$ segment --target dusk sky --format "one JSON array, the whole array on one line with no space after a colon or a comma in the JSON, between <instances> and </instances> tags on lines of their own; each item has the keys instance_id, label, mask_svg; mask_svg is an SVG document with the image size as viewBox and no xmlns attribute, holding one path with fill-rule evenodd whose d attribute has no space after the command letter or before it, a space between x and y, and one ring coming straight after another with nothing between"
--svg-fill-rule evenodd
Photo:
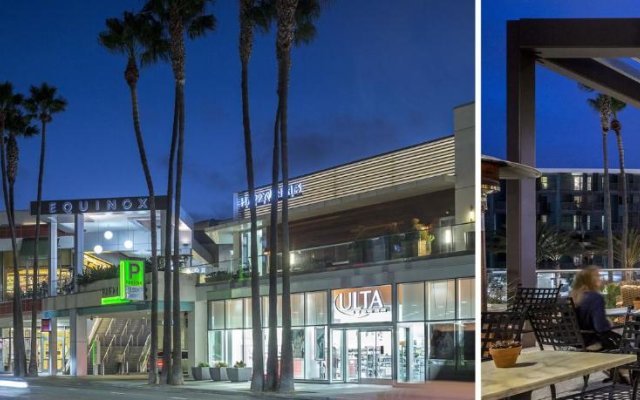
<instances>
[{"instance_id":1,"label":"dusk sky","mask_svg":"<svg viewBox=\"0 0 640 400\"><path fill-rule=\"evenodd\" d=\"M294 49L290 96L290 172L295 176L452 134L452 108L474 100L474 1L410 0L400 1L337 0L329 2L318 22L318 37L309 45ZM55 116L47 131L48 141L44 199L110 197L146 194L146 190L132 128L130 99L123 75L126 60L101 48L96 39L107 17L121 16L124 10L138 11L144 1L91 1L73 0L61 2L41 1L14 2L0 10L0 46L4 55L0 64L0 81L10 80L19 92L27 92L30 85L45 81L57 87L69 103L66 113ZM196 219L231 217L233 192L246 188L241 115L237 1L219 0L211 9L219 21L216 32L187 45L185 182L183 207ZM142 70L139 85L141 119L157 193L166 193L166 173L173 107L173 80L169 66L162 63ZM267 184L270 174L272 131L276 100L276 68L273 34L258 36L250 66L250 89L257 185ZM25 209L36 194L38 139L21 140L21 155L17 189L17 208ZM558 112L559 121L575 118L569 114ZM493 85L504 83L491 74Z\"/></svg>"},{"instance_id":2,"label":"dusk sky","mask_svg":"<svg viewBox=\"0 0 640 400\"><path fill-rule=\"evenodd\" d=\"M506 157L506 21L524 18L597 18L638 17L638 2L633 0L617 0L613 2L604 2L577 0L490 0L482 3L482 154ZM579 89L577 83L538 65L536 88L536 103L537 163L538 167L593 168L602 168L602 141L599 117L587 104L587 98L595 95ZM640 160L636 151L640 145L638 130L640 123L640 111L629 106L618 115L623 127L622 133L626 151L625 165L630 168L640 168ZM610 166L617 168L618 159L614 135L609 135Z\"/></svg>"}]
</instances>

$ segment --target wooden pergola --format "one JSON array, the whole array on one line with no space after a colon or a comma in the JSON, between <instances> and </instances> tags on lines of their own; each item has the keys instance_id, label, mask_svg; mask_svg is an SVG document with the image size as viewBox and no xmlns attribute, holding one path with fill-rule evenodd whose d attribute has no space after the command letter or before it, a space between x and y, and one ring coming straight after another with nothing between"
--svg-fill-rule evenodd
<instances>
[{"instance_id":1,"label":"wooden pergola","mask_svg":"<svg viewBox=\"0 0 640 400\"><path fill-rule=\"evenodd\" d=\"M535 96L536 64L540 64L563 75L603 93L640 108L640 33L640 18L628 19L524 19L507 22L507 160L535 168ZM508 281L532 287L536 285L536 196L535 179L509 180L506 187L506 222L507 251L506 256Z\"/></svg>"}]
</instances>

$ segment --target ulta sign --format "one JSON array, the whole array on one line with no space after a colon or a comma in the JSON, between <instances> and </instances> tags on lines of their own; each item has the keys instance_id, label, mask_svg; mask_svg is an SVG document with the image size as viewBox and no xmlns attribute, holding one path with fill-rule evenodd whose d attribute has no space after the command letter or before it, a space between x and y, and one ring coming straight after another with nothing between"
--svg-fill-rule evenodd
<instances>
[{"instance_id":1,"label":"ulta sign","mask_svg":"<svg viewBox=\"0 0 640 400\"><path fill-rule=\"evenodd\" d=\"M392 320L391 315L392 304L391 299L391 285L384 285L382 286L341 289L332 290L332 317L333 323L352 323L375 322L386 322Z\"/></svg>"},{"instance_id":2,"label":"ulta sign","mask_svg":"<svg viewBox=\"0 0 640 400\"><path fill-rule=\"evenodd\" d=\"M133 301L144 301L144 262L136 260L121 260L119 266L119 284L114 296L113 290L103 290L103 294L112 295L101 299L101 305L127 304Z\"/></svg>"}]
</instances>

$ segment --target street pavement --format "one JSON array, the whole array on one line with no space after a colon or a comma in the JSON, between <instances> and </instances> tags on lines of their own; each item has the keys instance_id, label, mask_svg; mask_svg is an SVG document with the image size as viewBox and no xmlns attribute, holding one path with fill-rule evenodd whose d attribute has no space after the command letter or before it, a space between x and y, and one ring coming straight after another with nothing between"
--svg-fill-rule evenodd
<instances>
[{"instance_id":1,"label":"street pavement","mask_svg":"<svg viewBox=\"0 0 640 400\"><path fill-rule=\"evenodd\" d=\"M455 399L470 400L474 398L474 384L470 382L428 382L418 385L402 385L398 387L386 385L325 384L296 383L296 393L287 395L274 393L254 394L249 391L248 383L231 383L204 381L186 381L184 386L150 386L145 383L143 376L89 377L78 378L68 377L43 377L18 380L8 376L0 376L0 399L67 400L83 400L87 399L110 400L143 400L147 399L160 400L237 399L256 399L339 400L416 400L420 399L431 400L451 400Z\"/></svg>"}]
</instances>

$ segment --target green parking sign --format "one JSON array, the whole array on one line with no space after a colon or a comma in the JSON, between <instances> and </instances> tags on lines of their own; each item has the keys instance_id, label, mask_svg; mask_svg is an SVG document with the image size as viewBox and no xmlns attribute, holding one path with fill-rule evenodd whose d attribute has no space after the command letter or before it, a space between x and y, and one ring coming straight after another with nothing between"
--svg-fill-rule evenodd
<instances>
[{"instance_id":1,"label":"green parking sign","mask_svg":"<svg viewBox=\"0 0 640 400\"><path fill-rule=\"evenodd\" d=\"M119 266L119 291L118 296L104 297L100 300L102 305L124 304L133 301L144 301L144 262L135 260L121 260Z\"/></svg>"}]
</instances>

